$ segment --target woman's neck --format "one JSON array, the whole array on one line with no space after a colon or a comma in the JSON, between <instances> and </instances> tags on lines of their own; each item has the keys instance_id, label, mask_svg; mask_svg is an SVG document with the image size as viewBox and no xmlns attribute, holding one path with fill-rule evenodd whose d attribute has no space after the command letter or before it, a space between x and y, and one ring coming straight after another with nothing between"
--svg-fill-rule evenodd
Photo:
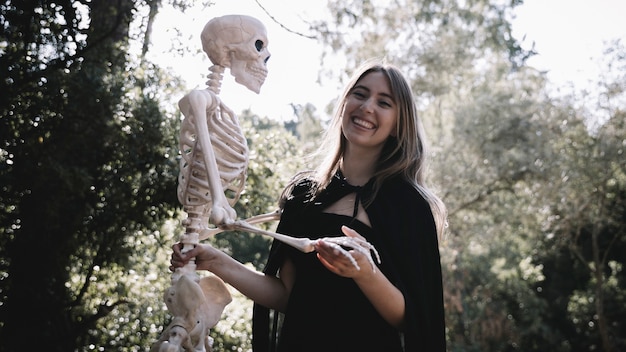
<instances>
[{"instance_id":1,"label":"woman's neck","mask_svg":"<svg viewBox=\"0 0 626 352\"><path fill-rule=\"evenodd\" d=\"M362 155L357 153L351 153L347 149L340 163L340 169L344 177L345 177L349 184L356 186L364 186L371 178L374 175L376 162L378 159L378 155L374 155L370 153Z\"/></svg>"}]
</instances>

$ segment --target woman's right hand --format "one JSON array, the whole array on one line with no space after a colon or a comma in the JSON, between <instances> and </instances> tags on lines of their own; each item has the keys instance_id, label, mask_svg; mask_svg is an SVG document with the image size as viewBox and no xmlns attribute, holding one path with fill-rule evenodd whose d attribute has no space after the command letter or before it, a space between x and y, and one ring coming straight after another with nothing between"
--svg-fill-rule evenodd
<instances>
[{"instance_id":1,"label":"woman's right hand","mask_svg":"<svg viewBox=\"0 0 626 352\"><path fill-rule=\"evenodd\" d=\"M293 264L289 259L285 260L280 269L280 278L272 275L267 275L241 263L222 251L207 244L198 244L183 254L183 244L177 243L172 246L171 265L169 270L173 271L186 265L191 259L195 257L196 270L208 270L249 298L262 305L276 310L285 311L296 273Z\"/></svg>"},{"instance_id":2,"label":"woman's right hand","mask_svg":"<svg viewBox=\"0 0 626 352\"><path fill-rule=\"evenodd\" d=\"M174 271L178 268L185 266L189 261L195 257L196 270L210 270L211 265L222 252L207 244L198 244L190 250L182 254L183 244L181 243L177 243L172 246L171 265L169 270Z\"/></svg>"}]
</instances>

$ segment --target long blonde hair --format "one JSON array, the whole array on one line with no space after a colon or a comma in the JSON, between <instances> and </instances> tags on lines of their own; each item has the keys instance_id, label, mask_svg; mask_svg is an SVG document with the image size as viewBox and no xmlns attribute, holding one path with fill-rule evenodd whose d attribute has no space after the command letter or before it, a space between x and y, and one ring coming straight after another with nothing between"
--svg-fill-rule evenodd
<instances>
[{"instance_id":1,"label":"long blonde hair","mask_svg":"<svg viewBox=\"0 0 626 352\"><path fill-rule=\"evenodd\" d=\"M345 89L335 109L333 118L325 133L323 140L316 154L323 157L322 161L315 171L315 177L318 183L318 192L324 189L329 183L340 167L341 160L345 152L347 142L342 132L342 116L346 100L350 92L362 77L372 72L382 72L389 79L392 95L398 107L398 114L396 128L396 137L389 137L382 151L373 176L373 196L368 199L373 199L385 180L394 176L399 175L416 188L429 204L434 217L439 238L441 239L445 230L447 213L445 205L439 197L425 185L425 178L426 160L428 155L423 126L421 121L418 117L417 110L412 89L398 68L381 60L370 60L361 65L353 74Z\"/></svg>"}]
</instances>

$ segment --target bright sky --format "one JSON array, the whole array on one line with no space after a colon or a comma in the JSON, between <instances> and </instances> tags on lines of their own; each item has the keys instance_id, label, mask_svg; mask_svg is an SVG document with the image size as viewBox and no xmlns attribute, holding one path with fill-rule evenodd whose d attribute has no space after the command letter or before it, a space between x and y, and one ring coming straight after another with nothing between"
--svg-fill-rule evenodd
<instances>
[{"instance_id":1,"label":"bright sky","mask_svg":"<svg viewBox=\"0 0 626 352\"><path fill-rule=\"evenodd\" d=\"M621 38L622 43L626 46L626 0L524 0L524 4L516 9L517 18L513 23L513 35L523 43L523 47L527 49L535 42L535 49L539 54L527 61L531 66L548 71L548 77L554 84L561 85L571 81L575 87L581 88L599 72L598 64L592 61L601 57L605 41Z\"/></svg>"},{"instance_id":2,"label":"bright sky","mask_svg":"<svg viewBox=\"0 0 626 352\"><path fill-rule=\"evenodd\" d=\"M286 31L273 21L257 4L255 0L215 0L216 5L206 8L191 8L184 14L163 10L155 25L152 51L162 66L169 67L184 78L188 84L189 89L204 88L210 62L204 54L175 57L167 52L177 30L181 31L191 47L201 49L199 35L206 22L212 18L227 14L244 14L258 18L267 26L269 40L269 49L272 55L268 63L269 74L258 95L235 83L229 72L225 74L220 95L223 102L237 113L249 107L257 115L289 120L293 115L289 103L300 104L313 103L321 112L329 101L339 94L338 86L322 87L316 84L321 48L315 41ZM518 7L513 25L514 36L528 49L534 41L538 54L529 61L530 65L542 70L547 70L549 79L559 86L571 81L580 88L599 71L592 60L601 56L604 41L620 37L626 45L626 0L525 0L523 5ZM303 22L316 20L325 14L326 1L305 1L259 0L269 13L290 30L307 34L307 26Z\"/></svg>"}]
</instances>

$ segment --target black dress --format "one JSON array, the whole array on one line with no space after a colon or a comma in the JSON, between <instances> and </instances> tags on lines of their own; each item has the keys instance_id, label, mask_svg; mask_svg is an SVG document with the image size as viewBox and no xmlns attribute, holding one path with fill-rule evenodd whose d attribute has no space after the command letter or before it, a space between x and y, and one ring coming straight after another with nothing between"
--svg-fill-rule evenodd
<instances>
[{"instance_id":1,"label":"black dress","mask_svg":"<svg viewBox=\"0 0 626 352\"><path fill-rule=\"evenodd\" d=\"M265 273L275 275L286 257L293 260L296 276L285 315L272 314L274 322L270 325L269 310L255 304L253 327L253 348L255 352L269 351L288 352L325 351L382 351L386 352L415 351L445 351L441 273L434 221L428 204L411 185L398 179L383 186L376 197L366 209L372 228L351 217L323 212L325 208L349 193L356 192L364 200L371 191L371 183L362 188L349 186L339 174L322 193L313 199L310 192L312 185L309 181L304 181L294 188L293 195L285 204L277 232L296 237L314 238L343 236L340 227L345 224L354 229L374 245L381 257L381 263L378 267L404 294L406 306L405 321L406 327L402 333L386 322L373 307L352 279L341 277L330 272L321 264L314 253L303 253L278 241L274 241ZM431 238L424 241L421 237Z\"/></svg>"}]
</instances>

